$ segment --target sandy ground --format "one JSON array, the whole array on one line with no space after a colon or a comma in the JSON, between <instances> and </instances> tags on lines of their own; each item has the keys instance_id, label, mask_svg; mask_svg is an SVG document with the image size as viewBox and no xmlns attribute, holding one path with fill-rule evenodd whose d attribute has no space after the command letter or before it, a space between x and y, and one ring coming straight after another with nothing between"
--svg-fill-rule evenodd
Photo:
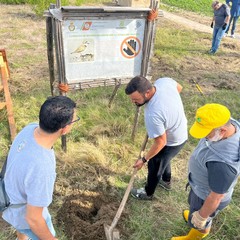
<instances>
[{"instance_id":1,"label":"sandy ground","mask_svg":"<svg viewBox=\"0 0 240 240\"><path fill-rule=\"evenodd\" d=\"M175 14L169 13L171 12L162 11L163 17L171 21L188 27L188 28L202 32L208 33L212 33L212 28L210 28L211 20L211 18L203 17L194 14L195 18L195 20L194 21L190 19L189 18L189 13L186 19L186 16L180 16ZM240 39L240 35L237 31L235 35L236 39L236 40ZM193 18L193 15L192 16Z\"/></svg>"}]
</instances>

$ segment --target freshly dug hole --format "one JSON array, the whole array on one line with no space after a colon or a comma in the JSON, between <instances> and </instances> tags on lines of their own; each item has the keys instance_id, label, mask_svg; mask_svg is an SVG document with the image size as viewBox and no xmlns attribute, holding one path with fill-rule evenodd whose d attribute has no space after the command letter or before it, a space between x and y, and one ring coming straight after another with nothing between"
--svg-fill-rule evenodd
<instances>
[{"instance_id":1,"label":"freshly dug hole","mask_svg":"<svg viewBox=\"0 0 240 240\"><path fill-rule=\"evenodd\" d=\"M57 214L57 220L59 225L63 226L64 231L67 237L72 240L106 240L103 224L105 223L110 225L115 215L120 203L113 199L111 199L107 196L101 193L91 192L87 192L86 194L82 194L72 195L66 198L62 206L59 210ZM118 229L121 233L121 231L118 225Z\"/></svg>"}]
</instances>

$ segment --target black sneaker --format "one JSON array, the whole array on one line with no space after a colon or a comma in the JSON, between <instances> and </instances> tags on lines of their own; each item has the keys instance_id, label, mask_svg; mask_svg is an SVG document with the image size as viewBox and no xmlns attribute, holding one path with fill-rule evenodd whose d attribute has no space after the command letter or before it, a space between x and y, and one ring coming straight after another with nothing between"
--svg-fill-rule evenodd
<instances>
[{"instance_id":1,"label":"black sneaker","mask_svg":"<svg viewBox=\"0 0 240 240\"><path fill-rule=\"evenodd\" d=\"M170 191L172 189L171 186L171 182L166 182L162 180L159 181L159 186L165 189L166 190Z\"/></svg>"},{"instance_id":2,"label":"black sneaker","mask_svg":"<svg viewBox=\"0 0 240 240\"><path fill-rule=\"evenodd\" d=\"M140 200L152 200L153 196L154 195L148 196L144 188L140 188L140 189L133 188L131 191L131 193L132 197L133 197Z\"/></svg>"}]
</instances>

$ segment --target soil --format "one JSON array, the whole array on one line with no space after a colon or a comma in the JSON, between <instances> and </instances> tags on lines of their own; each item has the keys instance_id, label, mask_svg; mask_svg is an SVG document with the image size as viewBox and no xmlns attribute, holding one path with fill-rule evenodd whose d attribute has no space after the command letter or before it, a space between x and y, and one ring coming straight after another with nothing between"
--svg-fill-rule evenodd
<instances>
[{"instance_id":1,"label":"soil","mask_svg":"<svg viewBox=\"0 0 240 240\"><path fill-rule=\"evenodd\" d=\"M121 197L114 190L111 186L106 177L102 180L98 180L100 170L103 177L112 175L105 169L100 169L99 166L86 166L83 168L74 163L74 168L65 165L65 169L58 167L58 172L62 174L61 179L58 179L54 196L59 202L59 209L57 205L53 206L57 213L55 217L58 225L61 226L68 238L74 240L80 239L85 240L98 240L105 239L103 224L106 223L110 225L116 213L120 203ZM44 44L45 40L45 20L36 18L30 8L24 5L0 5L0 27L4 30L0 37L0 48L5 48L10 61L10 66L13 81L12 90L14 93L28 91L27 86L42 87L38 82L42 79L48 79L48 71L46 51ZM239 72L235 71L240 65L240 48L238 39L223 39L222 46L226 53L217 55L215 61L211 58L203 62L201 56L194 58L190 56L186 56L179 64L177 69L170 66L161 59L155 59L153 65L154 72L153 75L159 77L159 73L164 73L164 75L184 79L193 85L195 80L200 83L204 93L211 93L211 89L239 89ZM165 17L160 18L158 27L165 25L178 26L179 22L181 26L196 28L196 22L192 22L193 19L199 23L203 24L201 30L210 28L205 26L210 24L211 18L203 17L188 13L184 15L187 19L191 19L191 21L181 21L179 17L165 13ZM18 67L22 59L27 58L25 57L33 53L40 56L37 62L30 62L28 67ZM84 179L79 178L78 169L83 169L88 176L88 182ZM20 35L23 38L15 37L14 30L21 23L17 31L22 31ZM0 220L0 229L3 230L8 226ZM28 50L28 43L29 39L35 42L34 48L32 45ZM210 82L207 76L209 72L215 76ZM203 43L210 44L209 40L205 39L199 39ZM77 183L81 182L81 189L86 188L79 192ZM121 223L119 223L117 228L121 231ZM21 44L25 44L26 48L21 49ZM39 34L33 33L37 29ZM125 215L120 218L124 219Z\"/></svg>"},{"instance_id":2,"label":"soil","mask_svg":"<svg viewBox=\"0 0 240 240\"><path fill-rule=\"evenodd\" d=\"M177 13L172 13L160 10L160 14L159 15L164 17L164 18L176 23L184 26L190 29L192 29L198 31L212 34L212 29L210 26L212 21L212 17L205 16L191 12L187 12L183 10ZM238 39L240 39L240 33L238 29L236 27L235 36ZM233 39L228 39L231 40L235 40Z\"/></svg>"},{"instance_id":3,"label":"soil","mask_svg":"<svg viewBox=\"0 0 240 240\"><path fill-rule=\"evenodd\" d=\"M85 240L93 239L104 240L106 239L103 224L111 225L111 221L112 221L117 210L119 203L112 199L102 193L96 192L85 192L81 194L72 195L66 198L64 202L58 212L57 216L58 224L63 226L63 228L67 230L65 233L69 238L69 239L76 240L80 239Z\"/></svg>"},{"instance_id":4,"label":"soil","mask_svg":"<svg viewBox=\"0 0 240 240\"><path fill-rule=\"evenodd\" d=\"M56 183L54 195L56 206L52 210L57 213L55 218L57 222L56 223L63 231L68 238L72 240L87 240L94 239L101 240L106 239L103 224L111 225L120 204L121 199L117 190L111 186L108 178L114 174L114 173L103 167L93 163L89 166L88 160L84 161L84 157L79 155L72 161L65 155L63 160L58 155L57 164L58 179ZM122 230L122 226L120 222L117 227L117 229L121 234ZM122 220L127 216L127 211L124 211L121 217ZM79 174L79 169L83 170L86 174ZM56 205L59 205L58 209Z\"/></svg>"},{"instance_id":5,"label":"soil","mask_svg":"<svg viewBox=\"0 0 240 240\"><path fill-rule=\"evenodd\" d=\"M198 38L198 40L202 45L210 46L207 48L205 53L196 49L199 53L193 57L190 54L183 57L180 62L176 62L177 66L168 65L167 62L160 58L153 60L153 76L156 80L160 73L164 73L164 76L170 76L176 79L183 79L193 86L197 83L201 86L204 94L210 94L214 91L222 89L235 89L240 90L239 77L240 55L240 38L239 29L236 33L236 38L224 37L221 42L219 50L215 56L208 58L204 57L209 49L210 49L212 36L212 30L209 25L211 21L212 17L201 16L191 12L180 11L184 15L170 13L163 11L163 17L160 17L158 21L158 27L161 28L173 27L184 30L185 29L190 29L204 33L209 34L209 37Z\"/></svg>"}]
</instances>

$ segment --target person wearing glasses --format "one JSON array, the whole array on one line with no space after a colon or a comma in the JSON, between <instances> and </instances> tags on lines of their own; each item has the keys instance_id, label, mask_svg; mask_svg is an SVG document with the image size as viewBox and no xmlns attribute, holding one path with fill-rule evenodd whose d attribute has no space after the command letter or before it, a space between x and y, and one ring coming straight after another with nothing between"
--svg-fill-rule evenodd
<instances>
[{"instance_id":1,"label":"person wearing glasses","mask_svg":"<svg viewBox=\"0 0 240 240\"><path fill-rule=\"evenodd\" d=\"M144 113L145 124L149 138L153 139L153 143L152 145L143 158L138 159L134 165L134 168L141 169L146 162L148 166L148 173L147 182L144 188L139 189L135 188L131 189L131 194L134 198L142 200L152 200L157 186L158 185L166 190L171 190L171 161L179 152L182 149L188 138L187 125L187 120L184 111L184 109L180 94L182 90L182 86L171 78L163 77L165 78L160 78L153 84L146 78L142 76L136 76L130 81L126 87L125 92L136 106L145 106Z\"/></svg>"},{"instance_id":2,"label":"person wearing glasses","mask_svg":"<svg viewBox=\"0 0 240 240\"><path fill-rule=\"evenodd\" d=\"M227 4L220 3L219 1L213 1L212 3L212 7L214 11L214 14L213 19L211 24L211 28L213 28L213 33L212 46L208 53L211 54L215 54L217 51L220 45L222 39L228 27L230 18L230 10Z\"/></svg>"},{"instance_id":3,"label":"person wearing glasses","mask_svg":"<svg viewBox=\"0 0 240 240\"><path fill-rule=\"evenodd\" d=\"M188 198L189 210L184 210L183 213L184 220L188 223L191 228L188 234L185 236L174 237L170 240L199 240L205 238L210 232L213 220L219 212L228 206L231 201L233 192L240 174L240 122L232 118L229 109L224 105L213 103L208 103L196 110L195 121L189 131L191 136L199 140L198 144L191 155L188 165L188 183L190 190Z\"/></svg>"},{"instance_id":4,"label":"person wearing glasses","mask_svg":"<svg viewBox=\"0 0 240 240\"><path fill-rule=\"evenodd\" d=\"M74 123L80 119L76 115L76 103L66 96L55 96L47 99L42 105L39 114L39 124L35 123L31 123L22 129L13 142L10 149L7 160L7 166L5 176L5 183L6 191L10 199L11 204L18 204L18 206L8 207L3 213L2 217L17 230L17 240L39 240L37 239L58 240L55 236L55 232L48 209L52 201L53 192L56 175L56 162L53 147L54 143L62 136L70 132Z\"/></svg>"}]
</instances>

